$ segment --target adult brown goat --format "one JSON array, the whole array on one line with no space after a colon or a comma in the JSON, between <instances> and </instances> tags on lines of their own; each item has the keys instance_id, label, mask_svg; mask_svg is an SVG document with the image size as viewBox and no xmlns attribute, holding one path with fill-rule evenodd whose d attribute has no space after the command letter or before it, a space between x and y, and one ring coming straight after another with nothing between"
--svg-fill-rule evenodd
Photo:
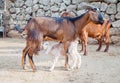
<instances>
[{"instance_id":1,"label":"adult brown goat","mask_svg":"<svg viewBox=\"0 0 120 83\"><path fill-rule=\"evenodd\" d=\"M68 43L74 40L77 36L77 34L82 28L83 27L87 24L92 21L95 22L102 22L104 21L99 18L100 13L99 15L98 10L91 8L91 10L89 10L85 13L84 14L74 18L66 17L68 18L51 17L36 17L31 19L29 23L25 26L25 31L27 35L26 42L27 40L26 46L23 51L22 58L22 65L25 70L26 55L28 54L31 67L33 70L33 71L35 70L35 66L33 60L33 55L36 54L37 54L38 50L42 47L42 43L44 39L44 37L49 37L55 40L57 40L63 43L65 52L66 52L68 47ZM65 55L65 65L67 69L68 67L68 57L69 56Z\"/></svg>"}]
</instances>

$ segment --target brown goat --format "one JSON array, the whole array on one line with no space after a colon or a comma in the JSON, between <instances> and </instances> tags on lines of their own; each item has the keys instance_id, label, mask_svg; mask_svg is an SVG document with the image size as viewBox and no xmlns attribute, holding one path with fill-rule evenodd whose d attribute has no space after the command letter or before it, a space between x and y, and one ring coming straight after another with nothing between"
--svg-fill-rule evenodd
<instances>
[{"instance_id":1,"label":"brown goat","mask_svg":"<svg viewBox=\"0 0 120 83\"><path fill-rule=\"evenodd\" d=\"M100 13L98 13L99 11L93 8L90 9L92 10L89 10L83 14L77 17L72 18L68 17L61 18L57 17L35 17L31 19L25 27L25 30L22 32L26 32L27 36L27 41L26 39L27 43L26 46L23 51L22 60L22 65L25 70L26 55L28 54L30 62L31 67L33 70L33 71L35 70L35 66L32 57L33 59L33 55L37 53L40 48L42 47L42 43L44 39L44 37L49 37L55 40L59 41L63 43L65 52L67 51L68 46L71 41L75 40L75 39L78 35L80 30L81 31L85 25L92 21L94 22L98 22L102 23L104 21L99 18ZM69 56L65 55L65 67L68 68L68 57Z\"/></svg>"},{"instance_id":2,"label":"brown goat","mask_svg":"<svg viewBox=\"0 0 120 83\"><path fill-rule=\"evenodd\" d=\"M80 32L79 30L79 36L81 40L82 46L81 52L82 51L84 50L84 54L85 56L87 52L86 48L88 40L88 37L94 38L98 40L99 46L97 50L95 51L100 51L100 50L102 46L102 42L105 37L105 39L106 47L104 51L105 52L107 52L109 48L110 36L110 30L111 22L108 20L104 19L104 23L102 25L100 24L96 24L92 22L91 22L84 27Z\"/></svg>"}]
</instances>

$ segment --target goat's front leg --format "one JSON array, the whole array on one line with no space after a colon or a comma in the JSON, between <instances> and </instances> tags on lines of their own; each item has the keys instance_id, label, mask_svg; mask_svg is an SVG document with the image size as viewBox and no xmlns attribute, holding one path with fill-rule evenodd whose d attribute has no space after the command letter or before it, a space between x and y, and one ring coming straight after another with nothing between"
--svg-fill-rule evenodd
<instances>
[{"instance_id":1,"label":"goat's front leg","mask_svg":"<svg viewBox=\"0 0 120 83\"><path fill-rule=\"evenodd\" d=\"M49 70L49 71L53 71L56 63L57 63L57 62L59 58L59 56L53 56L53 60L52 65Z\"/></svg>"},{"instance_id":2,"label":"goat's front leg","mask_svg":"<svg viewBox=\"0 0 120 83\"><path fill-rule=\"evenodd\" d=\"M65 56L65 67L68 71L69 67L68 62L68 57L67 53L69 42L65 42L64 44Z\"/></svg>"}]
</instances>

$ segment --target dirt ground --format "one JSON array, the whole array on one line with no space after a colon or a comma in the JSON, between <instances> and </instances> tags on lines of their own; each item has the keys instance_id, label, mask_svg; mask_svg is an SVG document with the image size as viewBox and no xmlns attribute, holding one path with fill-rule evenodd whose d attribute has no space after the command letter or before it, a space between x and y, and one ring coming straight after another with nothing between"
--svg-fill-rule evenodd
<instances>
[{"instance_id":1,"label":"dirt ground","mask_svg":"<svg viewBox=\"0 0 120 83\"><path fill-rule=\"evenodd\" d=\"M37 70L36 72L32 72L29 66L28 59L27 60L27 64L28 68L27 70L23 70L21 64L21 57L22 51L25 46L25 39L21 39L5 38L6 39L0 38L0 83L120 83L120 46L110 45L110 48L108 53L104 53L103 51L105 46L104 45L102 49L99 53L95 51L98 46L99 45L88 45L88 51L89 49L88 56L85 56L81 55L82 57L82 64L80 69L79 70L75 70L67 71L64 69L64 57L61 56L57 64L56 65L55 69L53 72L49 72L48 70L50 65L51 60L51 56L44 53L44 51L40 52L39 56L34 56L34 59ZM82 45L79 45L79 49L80 47Z\"/></svg>"}]
</instances>

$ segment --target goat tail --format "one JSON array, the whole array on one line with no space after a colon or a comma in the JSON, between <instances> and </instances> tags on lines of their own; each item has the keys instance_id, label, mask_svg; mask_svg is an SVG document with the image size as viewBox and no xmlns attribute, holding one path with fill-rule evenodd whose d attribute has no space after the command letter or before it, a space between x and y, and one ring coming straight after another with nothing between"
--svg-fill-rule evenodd
<instances>
[{"instance_id":1,"label":"goat tail","mask_svg":"<svg viewBox=\"0 0 120 83\"><path fill-rule=\"evenodd\" d=\"M110 20L107 20L107 26L112 27L112 19L108 19Z\"/></svg>"},{"instance_id":2,"label":"goat tail","mask_svg":"<svg viewBox=\"0 0 120 83\"><path fill-rule=\"evenodd\" d=\"M33 29L29 31L26 39L27 41L28 46L30 46L29 52L36 55L38 54L38 52L40 49L41 42L39 41L43 41L41 39L40 31L35 29Z\"/></svg>"},{"instance_id":3,"label":"goat tail","mask_svg":"<svg viewBox=\"0 0 120 83\"><path fill-rule=\"evenodd\" d=\"M30 45L29 52L30 55L34 55L32 54L37 55L38 55L38 52L40 49L39 45L40 47L39 42L40 41L35 41L37 40L33 41L29 41L31 42L29 43L33 45Z\"/></svg>"},{"instance_id":4,"label":"goat tail","mask_svg":"<svg viewBox=\"0 0 120 83\"><path fill-rule=\"evenodd\" d=\"M111 29L109 28L112 27L112 20L110 19L108 20L107 21L106 26L107 30Z\"/></svg>"}]
</instances>

